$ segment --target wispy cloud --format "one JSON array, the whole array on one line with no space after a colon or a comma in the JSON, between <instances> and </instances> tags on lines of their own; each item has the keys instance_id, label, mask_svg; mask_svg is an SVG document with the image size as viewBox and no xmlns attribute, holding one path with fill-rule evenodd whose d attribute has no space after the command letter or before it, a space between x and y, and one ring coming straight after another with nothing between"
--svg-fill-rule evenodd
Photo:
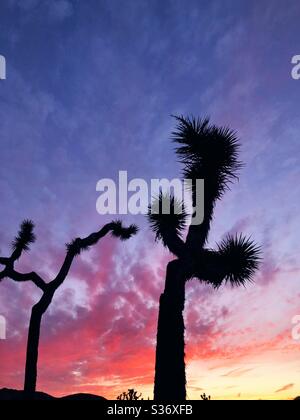
<instances>
[{"instance_id":1,"label":"wispy cloud","mask_svg":"<svg viewBox=\"0 0 300 420\"><path fill-rule=\"evenodd\" d=\"M277 393L281 392L286 391L294 387L294 385L295 384L291 383L289 384L288 384L282 387L275 391L275 393Z\"/></svg>"},{"instance_id":2,"label":"wispy cloud","mask_svg":"<svg viewBox=\"0 0 300 420\"><path fill-rule=\"evenodd\" d=\"M239 368L232 370L220 376L225 377L239 377L251 371L253 371L253 368L241 369L243 368Z\"/></svg>"}]
</instances>

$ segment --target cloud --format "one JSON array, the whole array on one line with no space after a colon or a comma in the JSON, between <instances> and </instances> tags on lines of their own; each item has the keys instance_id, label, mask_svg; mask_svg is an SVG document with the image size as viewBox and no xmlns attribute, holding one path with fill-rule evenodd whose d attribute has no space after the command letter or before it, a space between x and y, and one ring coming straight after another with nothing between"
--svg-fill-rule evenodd
<instances>
[{"instance_id":1,"label":"cloud","mask_svg":"<svg viewBox=\"0 0 300 420\"><path fill-rule=\"evenodd\" d=\"M51 7L49 4L49 9L50 17L51 17L55 20L63 20L66 18L70 17L73 13L73 7L71 2L67 0L56 0L55 2L51 2Z\"/></svg>"},{"instance_id":2,"label":"cloud","mask_svg":"<svg viewBox=\"0 0 300 420\"><path fill-rule=\"evenodd\" d=\"M277 393L281 392L286 391L294 387L294 383L289 383L291 384L288 384L279 389L274 392Z\"/></svg>"},{"instance_id":3,"label":"cloud","mask_svg":"<svg viewBox=\"0 0 300 420\"><path fill-rule=\"evenodd\" d=\"M253 368L249 368L245 369L238 368L233 370L232 370L220 376L225 377L239 377L253 370Z\"/></svg>"},{"instance_id":4,"label":"cloud","mask_svg":"<svg viewBox=\"0 0 300 420\"><path fill-rule=\"evenodd\" d=\"M17 7L24 11L29 11L35 8L40 2L40 0L9 0L9 3L10 7Z\"/></svg>"},{"instance_id":5,"label":"cloud","mask_svg":"<svg viewBox=\"0 0 300 420\"><path fill-rule=\"evenodd\" d=\"M73 15L74 10L73 5L70 0L51 0L51 2L44 2L40 0L9 0L9 6L12 8L19 8L22 12L27 14L27 19L33 20L33 18L37 19L37 15L35 15L35 12L40 13L42 12L47 14L52 21L61 21Z\"/></svg>"}]
</instances>

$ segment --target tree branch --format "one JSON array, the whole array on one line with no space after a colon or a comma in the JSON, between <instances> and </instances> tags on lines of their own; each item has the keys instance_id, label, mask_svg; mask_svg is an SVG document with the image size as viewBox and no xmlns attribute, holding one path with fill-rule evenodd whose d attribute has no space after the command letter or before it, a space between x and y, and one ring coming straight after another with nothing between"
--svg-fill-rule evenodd
<instances>
[{"instance_id":1,"label":"tree branch","mask_svg":"<svg viewBox=\"0 0 300 420\"><path fill-rule=\"evenodd\" d=\"M193 276L197 278L201 281L207 282L217 288L221 285L226 276L227 269L225 260L221 258L221 254L214 250L203 249L199 254L197 258L194 259L193 264L193 271L192 269Z\"/></svg>"},{"instance_id":2,"label":"tree branch","mask_svg":"<svg viewBox=\"0 0 300 420\"><path fill-rule=\"evenodd\" d=\"M183 256L184 250L184 243L181 237L182 232L184 231L187 215L185 210L184 203L178 200L170 193L164 194L161 191L158 196L153 201L148 210L148 219L157 239L162 240L164 246L166 246L169 250L171 252L179 258Z\"/></svg>"},{"instance_id":3,"label":"tree branch","mask_svg":"<svg viewBox=\"0 0 300 420\"><path fill-rule=\"evenodd\" d=\"M137 233L138 229L134 224L125 229L120 221L115 221L105 225L97 232L91 234L85 238L77 238L67 245L67 254L60 270L56 277L50 283L46 283L36 272L24 273L20 273L14 269L14 263L21 255L23 251L28 249L29 242L32 242L32 237L26 232L27 236L23 235L24 227L24 223L18 237L15 240L14 244L15 249L10 257L0 257L0 263L6 267L0 273L0 281L7 277L17 282L31 281L43 291L49 290L50 292L57 289L64 281L69 271L75 256L81 252L96 244L99 240L110 232L115 236L123 240L129 239L133 235ZM25 227L28 231L28 222L26 222ZM32 230L28 233L32 234Z\"/></svg>"},{"instance_id":4,"label":"tree branch","mask_svg":"<svg viewBox=\"0 0 300 420\"><path fill-rule=\"evenodd\" d=\"M169 250L172 253L177 257L179 258L183 257L185 250L185 245L183 240L173 231L174 232L165 232L161 235L163 243Z\"/></svg>"},{"instance_id":5,"label":"tree branch","mask_svg":"<svg viewBox=\"0 0 300 420\"><path fill-rule=\"evenodd\" d=\"M47 287L47 283L35 272L23 273L17 272L16 270L12 269L8 271L8 277L18 282L32 281L34 284L42 290L45 291Z\"/></svg>"},{"instance_id":6,"label":"tree branch","mask_svg":"<svg viewBox=\"0 0 300 420\"><path fill-rule=\"evenodd\" d=\"M199 249L201 249L205 244L207 240L211 222L213 217L214 204L206 202L204 206L204 219L201 224L195 225L190 224L186 240L186 245L189 249L191 253L198 253ZM194 207L196 205L193 203Z\"/></svg>"},{"instance_id":7,"label":"tree branch","mask_svg":"<svg viewBox=\"0 0 300 420\"><path fill-rule=\"evenodd\" d=\"M4 279L6 277L11 279L17 282L22 282L31 281L38 287L42 290L45 291L47 287L47 283L36 273L35 272L25 273L21 273L17 271L11 266L8 265L1 273L0 271L0 281Z\"/></svg>"},{"instance_id":8,"label":"tree branch","mask_svg":"<svg viewBox=\"0 0 300 420\"><path fill-rule=\"evenodd\" d=\"M9 263L10 259L6 257L0 257L0 264L3 265L7 265Z\"/></svg>"},{"instance_id":9,"label":"tree branch","mask_svg":"<svg viewBox=\"0 0 300 420\"><path fill-rule=\"evenodd\" d=\"M34 228L34 223L30 220L24 220L21 224L17 235L14 239L12 246L13 250L10 257L0 257L0 264L5 266L5 268L0 274L0 281L7 277L17 282L32 281L36 286L45 291L47 285L43 279L35 272L26 273L22 273L18 272L14 269L14 264L20 257L24 251L28 251L30 244L35 241Z\"/></svg>"},{"instance_id":10,"label":"tree branch","mask_svg":"<svg viewBox=\"0 0 300 420\"><path fill-rule=\"evenodd\" d=\"M67 244L67 253L65 259L59 272L53 281L49 283L50 287L56 289L63 283L69 271L73 261L76 256L80 254L81 251L86 250L90 247L98 243L99 240L111 232L115 236L125 240L129 238L133 235L137 233L138 229L135 225L132 225L127 228L123 228L121 221L117 221L106 224L99 231L91 234L85 238L77 238L73 240L70 244Z\"/></svg>"}]
</instances>

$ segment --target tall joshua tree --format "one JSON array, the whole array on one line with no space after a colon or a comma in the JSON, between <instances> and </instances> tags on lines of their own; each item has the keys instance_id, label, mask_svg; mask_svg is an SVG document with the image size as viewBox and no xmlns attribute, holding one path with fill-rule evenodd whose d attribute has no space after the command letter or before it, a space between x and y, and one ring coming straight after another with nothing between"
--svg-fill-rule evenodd
<instances>
[{"instance_id":1,"label":"tall joshua tree","mask_svg":"<svg viewBox=\"0 0 300 420\"><path fill-rule=\"evenodd\" d=\"M228 236L214 249L206 249L206 244L216 202L220 199L236 177L242 163L238 161L239 144L235 133L227 128L210 125L209 119L200 119L176 116L177 127L171 136L176 144L176 153L183 166L183 178L191 180L191 192L193 207L196 208L196 179L204 179L204 218L201 224L189 224L185 241L181 235L185 229L187 215L182 204L171 195L160 194L151 205L156 211L149 210L148 218L155 235L177 258L168 263L166 271L165 288L160 297L157 338L154 395L155 400L186 400L186 382L184 356L184 323L183 314L185 302L185 284L189 279L196 278L217 288L224 282L228 281L235 286L243 285L252 280L253 275L258 267L260 250L250 239L242 236ZM167 203L171 207L170 215L162 210ZM177 211L181 207L183 211Z\"/></svg>"},{"instance_id":2,"label":"tall joshua tree","mask_svg":"<svg viewBox=\"0 0 300 420\"><path fill-rule=\"evenodd\" d=\"M30 244L35 241L34 228L33 221L25 220L21 225L19 232L12 245L13 250L10 257L0 257L0 264L6 267L0 273L0 281L5 278L9 278L17 282L31 281L43 292L41 298L32 308L28 334L26 360L24 390L29 395L34 393L36 389L38 354L38 350L42 317L51 303L56 291L64 282L68 274L74 259L78 255L83 251L98 243L98 241L109 233L122 240L128 239L133 235L137 233L137 228L134 224L126 228L123 227L121 222L117 221L106 224L98 231L84 238L76 238L70 243L66 245L67 251L64 261L56 277L47 283L42 277L35 272L21 273L15 270L15 263L21 256L24 251L28 251Z\"/></svg>"}]
</instances>

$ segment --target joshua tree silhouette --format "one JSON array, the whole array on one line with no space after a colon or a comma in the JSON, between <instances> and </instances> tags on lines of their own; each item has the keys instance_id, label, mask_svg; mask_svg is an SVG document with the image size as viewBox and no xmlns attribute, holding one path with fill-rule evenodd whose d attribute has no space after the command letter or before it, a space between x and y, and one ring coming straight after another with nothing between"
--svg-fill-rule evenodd
<instances>
[{"instance_id":1,"label":"joshua tree silhouette","mask_svg":"<svg viewBox=\"0 0 300 420\"><path fill-rule=\"evenodd\" d=\"M138 392L134 389L128 389L128 391L126 392L121 393L118 397L117 395L117 400L143 400L142 395L142 393L138 394Z\"/></svg>"},{"instance_id":2,"label":"joshua tree silhouette","mask_svg":"<svg viewBox=\"0 0 300 420\"><path fill-rule=\"evenodd\" d=\"M207 395L204 393L200 395L202 401L203 400L211 400L211 396L209 395Z\"/></svg>"},{"instance_id":3,"label":"joshua tree silhouette","mask_svg":"<svg viewBox=\"0 0 300 420\"><path fill-rule=\"evenodd\" d=\"M184 167L183 174L185 179L192 180L191 191L193 205L196 209L196 179L203 179L205 192L204 205L204 219L201 225L190 224L185 242L182 237L187 215L182 204L174 196L160 193L152 204L152 208L159 209L154 212L149 209L148 218L151 226L157 237L177 258L167 264L164 292L160 296L157 338L154 395L154 400L186 400L186 382L184 356L184 326L183 313L185 301L185 282L193 277L209 283L217 289L225 280L236 286L242 285L251 280L260 260L260 249L249 239L241 235L233 237L227 236L214 250L205 248L215 205L229 187L242 165L238 160L239 144L235 133L229 129L209 124L209 119L199 119L180 116L176 117L177 127L172 134L173 141L177 144L176 153ZM171 214L167 214L161 209L167 204L171 209ZM179 205L182 211L178 212Z\"/></svg>"},{"instance_id":4,"label":"joshua tree silhouette","mask_svg":"<svg viewBox=\"0 0 300 420\"><path fill-rule=\"evenodd\" d=\"M41 289L43 293L41 298L32 308L28 334L26 360L24 391L28 394L34 393L36 389L37 372L38 350L41 324L42 318L51 303L56 290L60 287L65 280L75 257L83 251L96 244L102 238L109 233L123 240L129 239L133 235L137 233L137 228L134 224L126 228L123 227L121 221L116 221L106 224L97 232L91 234L85 238L77 238L67 245L67 252L63 263L56 277L48 283L35 272L23 273L16 271L14 267L15 263L21 256L24 251L28 251L30 244L35 241L34 228L33 222L29 220L25 220L21 225L19 232L12 245L13 250L10 257L0 257L0 264L6 267L0 273L0 281L5 278L9 278L17 282L32 281L35 285Z\"/></svg>"}]
</instances>

